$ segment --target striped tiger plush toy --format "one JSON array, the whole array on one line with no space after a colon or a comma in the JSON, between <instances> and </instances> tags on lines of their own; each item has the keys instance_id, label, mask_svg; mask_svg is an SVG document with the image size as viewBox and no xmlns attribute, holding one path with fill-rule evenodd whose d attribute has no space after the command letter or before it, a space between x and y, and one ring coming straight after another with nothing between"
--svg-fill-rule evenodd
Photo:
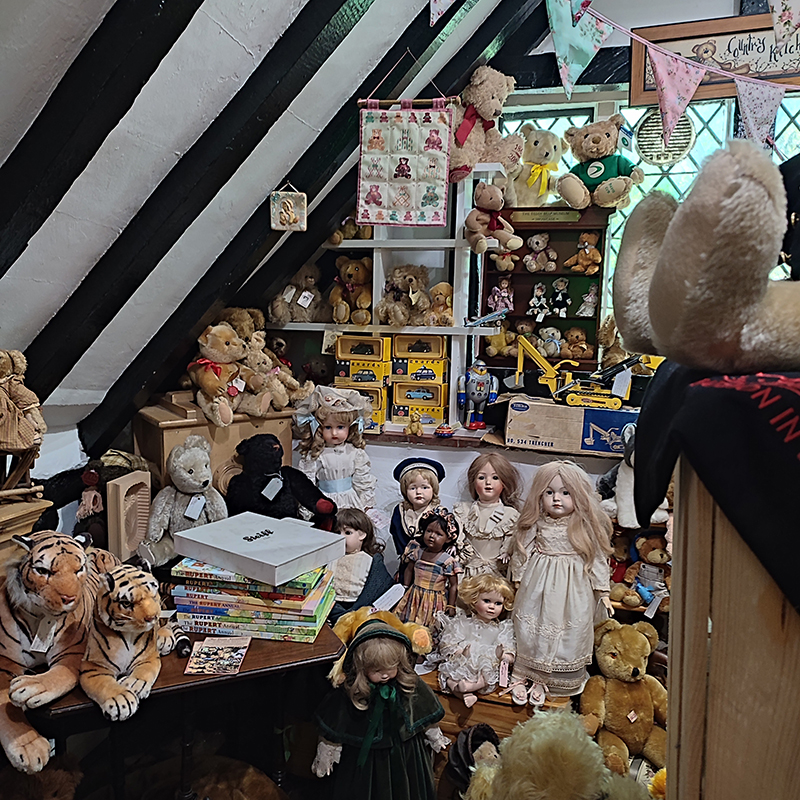
<instances>
[{"instance_id":1,"label":"striped tiger plush toy","mask_svg":"<svg viewBox=\"0 0 800 800\"><path fill-rule=\"evenodd\" d=\"M85 693L98 704L106 717L114 721L126 720L137 711L140 701L147 697L160 672L160 655L165 655L173 648L175 639L169 627L156 628L161 608L157 581L151 574L128 564L122 564L101 577L101 586L96 599L93 621L84 660L81 666L80 683Z\"/></svg>"},{"instance_id":2,"label":"striped tiger plush toy","mask_svg":"<svg viewBox=\"0 0 800 800\"><path fill-rule=\"evenodd\" d=\"M120 561L108 551L96 550L89 554L83 548L92 542L88 535L74 537L52 531L41 531L28 535L11 537L26 552L7 565L5 575L0 577L0 742L11 764L21 771L32 773L40 771L49 761L50 747L48 741L36 732L24 716L24 709L39 707L69 693L77 684L100 573L112 568ZM24 674L44 665L49 669L37 674Z\"/></svg>"}]
</instances>

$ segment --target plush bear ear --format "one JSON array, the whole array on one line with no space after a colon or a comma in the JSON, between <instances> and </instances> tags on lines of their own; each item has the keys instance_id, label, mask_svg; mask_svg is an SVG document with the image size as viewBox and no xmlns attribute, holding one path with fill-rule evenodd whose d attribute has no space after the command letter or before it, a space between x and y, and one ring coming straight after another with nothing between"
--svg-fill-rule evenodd
<instances>
[{"instance_id":1,"label":"plush bear ear","mask_svg":"<svg viewBox=\"0 0 800 800\"><path fill-rule=\"evenodd\" d=\"M627 123L625 119L621 114L615 114L610 117L608 121L614 124L618 130Z\"/></svg>"},{"instance_id":2,"label":"plush bear ear","mask_svg":"<svg viewBox=\"0 0 800 800\"><path fill-rule=\"evenodd\" d=\"M368 270L372 270L373 266L373 262L372 258L368 257L363 257L361 261L365 264L364 265Z\"/></svg>"},{"instance_id":3,"label":"plush bear ear","mask_svg":"<svg viewBox=\"0 0 800 800\"><path fill-rule=\"evenodd\" d=\"M250 439L247 439L242 441L237 445L236 450L237 454L242 456L246 456L249 452L252 447L252 443Z\"/></svg>"},{"instance_id":4,"label":"plush bear ear","mask_svg":"<svg viewBox=\"0 0 800 800\"><path fill-rule=\"evenodd\" d=\"M516 79L510 76L505 77L507 88L508 95L509 94L513 93L516 85Z\"/></svg>"},{"instance_id":5,"label":"plush bear ear","mask_svg":"<svg viewBox=\"0 0 800 800\"><path fill-rule=\"evenodd\" d=\"M570 142L565 138L559 139L559 144L562 151L562 154L570 149Z\"/></svg>"},{"instance_id":6,"label":"plush bear ear","mask_svg":"<svg viewBox=\"0 0 800 800\"><path fill-rule=\"evenodd\" d=\"M532 131L536 130L535 126L531 123L527 123L523 124L519 130L519 133L523 135L527 140L528 133L532 132Z\"/></svg>"},{"instance_id":7,"label":"plush bear ear","mask_svg":"<svg viewBox=\"0 0 800 800\"><path fill-rule=\"evenodd\" d=\"M341 256L336 259L335 264L336 268L339 269L350 260L347 256Z\"/></svg>"},{"instance_id":8,"label":"plush bear ear","mask_svg":"<svg viewBox=\"0 0 800 800\"><path fill-rule=\"evenodd\" d=\"M204 346L208 344L208 340L213 328L210 324L198 338L198 343Z\"/></svg>"},{"instance_id":9,"label":"plush bear ear","mask_svg":"<svg viewBox=\"0 0 800 800\"><path fill-rule=\"evenodd\" d=\"M569 127L564 133L564 138L567 143L567 150L572 146L572 141L577 133L578 133L579 129L575 127Z\"/></svg>"},{"instance_id":10,"label":"plush bear ear","mask_svg":"<svg viewBox=\"0 0 800 800\"><path fill-rule=\"evenodd\" d=\"M608 619L597 625L594 630L594 643L596 648L600 643L604 636L611 631L618 630L623 626L616 619Z\"/></svg>"},{"instance_id":11,"label":"plush bear ear","mask_svg":"<svg viewBox=\"0 0 800 800\"><path fill-rule=\"evenodd\" d=\"M479 66L473 73L470 79L470 84L473 86L478 86L485 82L489 77L489 68L485 66Z\"/></svg>"},{"instance_id":12,"label":"plush bear ear","mask_svg":"<svg viewBox=\"0 0 800 800\"><path fill-rule=\"evenodd\" d=\"M650 652L652 653L655 649L658 643L658 634L655 628L649 623L643 621L639 621L630 626L633 628L644 636L648 641L650 645Z\"/></svg>"}]
</instances>

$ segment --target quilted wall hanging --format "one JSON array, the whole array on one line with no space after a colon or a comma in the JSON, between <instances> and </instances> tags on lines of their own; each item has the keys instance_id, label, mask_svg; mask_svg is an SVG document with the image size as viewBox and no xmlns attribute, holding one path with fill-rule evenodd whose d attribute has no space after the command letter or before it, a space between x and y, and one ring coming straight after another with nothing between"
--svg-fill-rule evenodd
<instances>
[{"instance_id":1,"label":"quilted wall hanging","mask_svg":"<svg viewBox=\"0 0 800 800\"><path fill-rule=\"evenodd\" d=\"M411 100L401 100L401 110L380 109L377 100L369 100L360 113L360 151L357 217L359 223L396 226L445 226L447 219L448 182L452 116L445 99L431 100L431 107L413 108Z\"/></svg>"}]
</instances>

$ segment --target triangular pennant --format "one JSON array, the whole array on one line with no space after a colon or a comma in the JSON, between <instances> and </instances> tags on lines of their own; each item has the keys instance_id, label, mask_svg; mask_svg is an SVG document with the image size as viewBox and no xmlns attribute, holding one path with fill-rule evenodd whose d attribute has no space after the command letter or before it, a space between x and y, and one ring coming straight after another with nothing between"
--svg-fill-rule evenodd
<instances>
[{"instance_id":1,"label":"triangular pennant","mask_svg":"<svg viewBox=\"0 0 800 800\"><path fill-rule=\"evenodd\" d=\"M456 0L430 0L430 26L433 27L443 14L454 4Z\"/></svg>"},{"instance_id":2,"label":"triangular pennant","mask_svg":"<svg viewBox=\"0 0 800 800\"><path fill-rule=\"evenodd\" d=\"M739 101L739 109L747 138L763 146L767 138L771 134L777 111L781 104L785 93L785 87L764 83L737 79L735 80Z\"/></svg>"},{"instance_id":3,"label":"triangular pennant","mask_svg":"<svg viewBox=\"0 0 800 800\"><path fill-rule=\"evenodd\" d=\"M667 145L675 126L688 105L705 74L705 69L691 64L649 47L648 53L656 85L662 121L664 144Z\"/></svg>"},{"instance_id":4,"label":"triangular pennant","mask_svg":"<svg viewBox=\"0 0 800 800\"><path fill-rule=\"evenodd\" d=\"M788 41L800 26L800 0L770 0L769 6L772 17L776 44L780 47Z\"/></svg>"},{"instance_id":5,"label":"triangular pennant","mask_svg":"<svg viewBox=\"0 0 800 800\"><path fill-rule=\"evenodd\" d=\"M589 7L592 1L593 0L570 0L571 6L571 10L573 21L573 25L576 25Z\"/></svg>"},{"instance_id":6,"label":"triangular pennant","mask_svg":"<svg viewBox=\"0 0 800 800\"><path fill-rule=\"evenodd\" d=\"M547 0L547 9L549 22L552 33L559 74L568 100L571 96L575 83L594 57L604 42L612 32L612 28L591 15L583 15L578 23L574 25L571 4L571 0Z\"/></svg>"}]
</instances>

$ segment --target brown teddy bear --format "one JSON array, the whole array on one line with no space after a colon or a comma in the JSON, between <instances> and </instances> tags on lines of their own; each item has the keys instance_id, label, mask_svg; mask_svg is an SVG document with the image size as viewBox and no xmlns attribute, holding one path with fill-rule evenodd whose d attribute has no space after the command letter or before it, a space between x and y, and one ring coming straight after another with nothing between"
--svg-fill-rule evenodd
<instances>
[{"instance_id":1,"label":"brown teddy bear","mask_svg":"<svg viewBox=\"0 0 800 800\"><path fill-rule=\"evenodd\" d=\"M602 352L601 363L601 370L614 366L632 355L622 347L620 337L613 314L609 314L603 321L598 332L597 343ZM652 376L654 371L640 362L631 367L632 373L638 375Z\"/></svg>"},{"instance_id":2,"label":"brown teddy bear","mask_svg":"<svg viewBox=\"0 0 800 800\"><path fill-rule=\"evenodd\" d=\"M503 190L497 186L479 182L476 186L474 192L474 207L469 213L465 221L465 237L473 252L480 255L486 251L488 247L487 237L494 237L505 251L510 251L516 250L523 246L523 241L520 237L515 235L513 227L499 215L504 203Z\"/></svg>"},{"instance_id":3,"label":"brown teddy bear","mask_svg":"<svg viewBox=\"0 0 800 800\"><path fill-rule=\"evenodd\" d=\"M386 324L396 327L402 327L407 325L418 326L424 325L426 317L431 307L431 301L427 289L429 278L426 266L410 265L401 265L393 268L385 284L384 295L375 308L376 317L381 324Z\"/></svg>"},{"instance_id":4,"label":"brown teddy bear","mask_svg":"<svg viewBox=\"0 0 800 800\"><path fill-rule=\"evenodd\" d=\"M454 320L452 308L453 292L453 286L447 282L439 282L430 289L431 306L429 310L424 324L428 326L454 326Z\"/></svg>"},{"instance_id":5,"label":"brown teddy bear","mask_svg":"<svg viewBox=\"0 0 800 800\"><path fill-rule=\"evenodd\" d=\"M495 267L498 272L513 272L518 261L520 260L519 256L512 253L492 253L489 258L495 262Z\"/></svg>"},{"instance_id":6,"label":"brown teddy bear","mask_svg":"<svg viewBox=\"0 0 800 800\"><path fill-rule=\"evenodd\" d=\"M550 234L546 232L540 232L528 238L526 243L531 252L523 257L523 263L529 272L534 273L539 271L552 272L557 269L557 253L549 244Z\"/></svg>"},{"instance_id":7,"label":"brown teddy bear","mask_svg":"<svg viewBox=\"0 0 800 800\"><path fill-rule=\"evenodd\" d=\"M366 240L371 239L373 234L373 229L371 225L359 225L353 215L352 215L347 217L336 231L328 238L328 242L334 246L338 246L345 240L357 239Z\"/></svg>"},{"instance_id":8,"label":"brown teddy bear","mask_svg":"<svg viewBox=\"0 0 800 800\"><path fill-rule=\"evenodd\" d=\"M557 327L551 326L546 326L538 328L538 334L541 344L537 348L541 354L548 358L556 358L560 357L563 340L562 333Z\"/></svg>"},{"instance_id":9,"label":"brown teddy bear","mask_svg":"<svg viewBox=\"0 0 800 800\"><path fill-rule=\"evenodd\" d=\"M671 557L668 551L665 531L652 529L636 538L634 543L640 559L629 566L625 573L623 581L639 598L639 605L651 603L654 598L654 590L663 589L662 583L669 592L671 588ZM663 597L658 607L659 612L669 612L669 595Z\"/></svg>"},{"instance_id":10,"label":"brown teddy bear","mask_svg":"<svg viewBox=\"0 0 800 800\"><path fill-rule=\"evenodd\" d=\"M273 299L269 308L269 315L270 321L281 325L291 322L314 322L323 321L320 317L320 310L322 302L322 297L318 287L320 276L320 271L316 264L304 264L291 280L288 286Z\"/></svg>"},{"instance_id":11,"label":"brown teddy bear","mask_svg":"<svg viewBox=\"0 0 800 800\"><path fill-rule=\"evenodd\" d=\"M508 207L540 207L546 204L550 194L556 194L557 177L551 173L557 170L563 154L569 150L569 144L553 132L539 129L530 123L525 123L519 131L525 140L522 156L522 162L509 172L509 179L506 185L506 199Z\"/></svg>"},{"instance_id":12,"label":"brown teddy bear","mask_svg":"<svg viewBox=\"0 0 800 800\"><path fill-rule=\"evenodd\" d=\"M601 238L599 232L584 232L579 235L578 246L578 252L564 262L564 266L570 268L572 272L581 273L588 275L593 275L599 271L599 266L602 261L602 255L596 246Z\"/></svg>"},{"instance_id":13,"label":"brown teddy bear","mask_svg":"<svg viewBox=\"0 0 800 800\"><path fill-rule=\"evenodd\" d=\"M20 350L0 350L0 449L9 453L22 453L40 444L47 427L41 412L39 400L36 394L25 386L24 379L28 361Z\"/></svg>"},{"instance_id":14,"label":"brown teddy bear","mask_svg":"<svg viewBox=\"0 0 800 800\"><path fill-rule=\"evenodd\" d=\"M404 434L408 436L420 436L424 435L424 429L421 420L421 416L417 411L411 412L408 425L405 426L404 430Z\"/></svg>"},{"instance_id":15,"label":"brown teddy bear","mask_svg":"<svg viewBox=\"0 0 800 800\"><path fill-rule=\"evenodd\" d=\"M507 76L488 66L480 66L474 72L467 87L461 92L462 104L455 109L450 150L450 181L456 183L468 177L478 162L499 162L508 170L518 163L523 153L524 143L522 137L516 134L503 138L497 129L495 121L501 116L504 103L515 87L515 79Z\"/></svg>"},{"instance_id":16,"label":"brown teddy bear","mask_svg":"<svg viewBox=\"0 0 800 800\"><path fill-rule=\"evenodd\" d=\"M489 357L502 356L504 357L509 356L513 357L517 355L518 349L516 345L516 334L509 330L509 321L503 320L501 324L501 329L498 333L484 337L486 341L485 353Z\"/></svg>"},{"instance_id":17,"label":"brown teddy bear","mask_svg":"<svg viewBox=\"0 0 800 800\"><path fill-rule=\"evenodd\" d=\"M212 326L208 326L198 339L199 355L188 367L189 376L198 389L196 400L206 417L219 427L228 427L233 421L234 411L238 409L253 416L265 416L269 411L271 400L270 392L264 390L264 378L249 367L237 363L247 355L246 344L226 322Z\"/></svg>"},{"instance_id":18,"label":"brown teddy bear","mask_svg":"<svg viewBox=\"0 0 800 800\"><path fill-rule=\"evenodd\" d=\"M572 154L578 162L569 172L558 179L556 186L558 192L572 208L585 209L591 202L600 207L623 208L630 204L630 192L633 185L640 184L644 179L644 173L626 158L616 153L620 129L626 122L620 114L615 114L608 119L594 122L580 128L571 127L563 134L571 148Z\"/></svg>"},{"instance_id":19,"label":"brown teddy bear","mask_svg":"<svg viewBox=\"0 0 800 800\"><path fill-rule=\"evenodd\" d=\"M587 335L585 329L578 327L572 327L563 332L564 342L561 347L561 356L565 358L574 359L591 359L594 355L594 347L586 342Z\"/></svg>"},{"instance_id":20,"label":"brown teddy bear","mask_svg":"<svg viewBox=\"0 0 800 800\"><path fill-rule=\"evenodd\" d=\"M343 324L349 321L355 325L366 325L370 323L371 319L370 307L372 303L372 292L371 287L373 263L371 258L352 259L346 256L340 256L335 261L339 274L336 278L336 284L329 295L329 303L333 310L333 321L338 324Z\"/></svg>"},{"instance_id":21,"label":"brown teddy bear","mask_svg":"<svg viewBox=\"0 0 800 800\"><path fill-rule=\"evenodd\" d=\"M624 626L612 618L596 626L594 633L595 655L601 674L590 677L582 694L580 707L587 733L595 735L604 755L606 766L617 774L628 775L628 757L642 754L658 769L664 767L666 762L666 739L667 691L653 676L646 674L648 659L658 644L658 634L653 626L643 621Z\"/></svg>"},{"instance_id":22,"label":"brown teddy bear","mask_svg":"<svg viewBox=\"0 0 800 800\"><path fill-rule=\"evenodd\" d=\"M534 333L535 324L533 320L525 319L517 320L514 323L517 336L521 336L526 339L538 350L541 343L541 340Z\"/></svg>"}]
</instances>

